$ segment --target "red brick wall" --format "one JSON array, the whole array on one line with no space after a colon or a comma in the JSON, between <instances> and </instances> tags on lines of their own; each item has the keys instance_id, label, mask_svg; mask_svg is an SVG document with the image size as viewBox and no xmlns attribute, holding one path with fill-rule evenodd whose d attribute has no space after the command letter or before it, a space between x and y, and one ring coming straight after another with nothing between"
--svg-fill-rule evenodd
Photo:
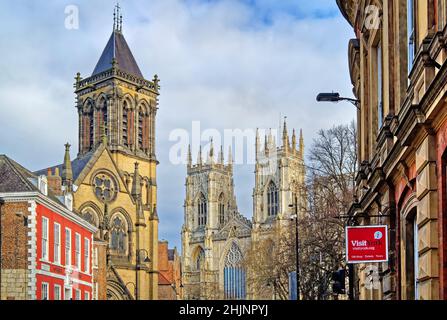
<instances>
[{"instance_id":1,"label":"red brick wall","mask_svg":"<svg viewBox=\"0 0 447 320\"><path fill-rule=\"evenodd\" d=\"M28 229L25 225L23 216L16 215L20 213L26 217L29 215L27 202L20 203L8 203L0 204L1 234L1 299L4 300L10 299L23 300L27 298L27 276L26 278L28 264L27 257L28 245L27 247L28 237L27 235Z\"/></svg>"}]
</instances>

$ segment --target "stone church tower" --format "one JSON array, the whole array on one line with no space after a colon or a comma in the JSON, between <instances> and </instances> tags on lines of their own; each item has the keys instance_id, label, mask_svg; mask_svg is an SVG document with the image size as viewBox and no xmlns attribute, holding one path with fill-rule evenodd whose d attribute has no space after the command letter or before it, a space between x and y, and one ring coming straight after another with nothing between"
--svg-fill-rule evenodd
<instances>
[{"instance_id":1,"label":"stone church tower","mask_svg":"<svg viewBox=\"0 0 447 320\"><path fill-rule=\"evenodd\" d=\"M42 170L44 174L61 172L63 193L72 193L74 210L99 228L95 241L107 243L107 299L157 299L158 287L158 232L156 167L158 163L155 150L155 121L158 107L159 79L155 74L152 81L146 80L136 62L122 32L122 17L117 6L114 15L114 24L111 36L92 74L83 80L78 72L75 83L76 107L79 118L79 148L77 158L70 161L69 145L66 146L64 163L58 166Z\"/></svg>"},{"instance_id":2,"label":"stone church tower","mask_svg":"<svg viewBox=\"0 0 447 320\"><path fill-rule=\"evenodd\" d=\"M299 146L297 146L296 134L294 129L293 131L291 141L288 134L286 121L284 121L281 143L279 147L276 146L274 138L271 133L265 136L264 142L262 146L259 134L256 136L256 145L255 186L253 190L253 242L268 237L272 237L272 230L276 227L283 225L287 225L294 211L290 206L297 204L298 212L301 216L305 208L305 200L304 185L305 181L304 152L304 142L302 131L300 131Z\"/></svg>"},{"instance_id":3,"label":"stone church tower","mask_svg":"<svg viewBox=\"0 0 447 320\"><path fill-rule=\"evenodd\" d=\"M192 157L189 149L186 185L186 197L184 207L184 224L182 230L182 255L184 295L185 299L244 299L246 294L245 289L245 274L241 268L243 253L249 246L251 234L251 223L239 213L234 192L232 155L230 150L227 164L224 163L223 149L221 149L216 162L213 143L211 140L210 152L204 160L202 156L202 152L200 147L197 163L192 166Z\"/></svg>"},{"instance_id":4,"label":"stone church tower","mask_svg":"<svg viewBox=\"0 0 447 320\"><path fill-rule=\"evenodd\" d=\"M220 151L217 161L215 161L213 143L204 163L200 149L197 164L192 165L192 156L189 150L186 184L186 197L184 207L184 222L182 233L183 284L186 299L254 299L260 296L247 287L247 274L243 264L244 257L252 245L259 240L269 239L275 241L278 227L290 225L292 210L289 205L298 202L299 215L305 209L304 178L304 144L301 132L298 148L294 130L290 141L285 121L284 123L281 146L276 147L272 133L266 137L262 148L258 132L256 139L255 185L253 195L253 214L252 223L238 212L234 191L232 158L229 154L228 164L224 164L223 151Z\"/></svg>"}]
</instances>

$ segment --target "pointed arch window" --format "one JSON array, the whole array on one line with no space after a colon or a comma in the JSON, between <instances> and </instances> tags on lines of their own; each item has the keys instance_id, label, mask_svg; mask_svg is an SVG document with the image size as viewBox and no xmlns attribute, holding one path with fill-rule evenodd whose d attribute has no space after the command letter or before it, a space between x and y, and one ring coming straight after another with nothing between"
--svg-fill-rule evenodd
<instances>
[{"instance_id":1,"label":"pointed arch window","mask_svg":"<svg viewBox=\"0 0 447 320\"><path fill-rule=\"evenodd\" d=\"M115 254L124 255L127 253L127 235L128 231L127 224L123 218L119 216L115 216L112 221L111 229L110 248Z\"/></svg>"},{"instance_id":2,"label":"pointed arch window","mask_svg":"<svg viewBox=\"0 0 447 320\"><path fill-rule=\"evenodd\" d=\"M270 183L267 190L267 200L268 216L276 216L278 213L278 190L276 186L273 182L270 182Z\"/></svg>"},{"instance_id":3,"label":"pointed arch window","mask_svg":"<svg viewBox=\"0 0 447 320\"><path fill-rule=\"evenodd\" d=\"M107 101L104 99L102 103L102 126L104 126L104 128L106 136L108 136L108 110ZM102 137L102 133L101 131L101 135Z\"/></svg>"},{"instance_id":4,"label":"pointed arch window","mask_svg":"<svg viewBox=\"0 0 447 320\"><path fill-rule=\"evenodd\" d=\"M88 148L86 149L90 150L93 148L94 142L94 117L93 106L91 105L89 105L87 113L88 132L87 138L88 144Z\"/></svg>"},{"instance_id":5,"label":"pointed arch window","mask_svg":"<svg viewBox=\"0 0 447 320\"><path fill-rule=\"evenodd\" d=\"M238 300L245 299L246 295L246 274L244 269L242 265L243 259L243 255L238 245L234 242L233 242L227 254L225 259L224 274L224 291L225 299Z\"/></svg>"},{"instance_id":6,"label":"pointed arch window","mask_svg":"<svg viewBox=\"0 0 447 320\"><path fill-rule=\"evenodd\" d=\"M124 147L129 145L129 131L128 133L129 125L129 111L128 106L129 108L127 101L125 101L124 104L123 108L122 123L122 139Z\"/></svg>"},{"instance_id":7,"label":"pointed arch window","mask_svg":"<svg viewBox=\"0 0 447 320\"><path fill-rule=\"evenodd\" d=\"M202 247L197 254L195 263L195 267L197 271L202 270L205 262L205 252Z\"/></svg>"},{"instance_id":8,"label":"pointed arch window","mask_svg":"<svg viewBox=\"0 0 447 320\"><path fill-rule=\"evenodd\" d=\"M144 125L145 119L145 115L143 111L141 110L140 109L138 116L138 146L140 150L144 150L144 131L145 127Z\"/></svg>"},{"instance_id":9,"label":"pointed arch window","mask_svg":"<svg viewBox=\"0 0 447 320\"><path fill-rule=\"evenodd\" d=\"M207 202L205 197L202 193L201 196L199 198L197 207L198 209L198 227L205 226L207 222Z\"/></svg>"},{"instance_id":10,"label":"pointed arch window","mask_svg":"<svg viewBox=\"0 0 447 320\"><path fill-rule=\"evenodd\" d=\"M225 211L224 194L222 193L219 197L218 204L219 222L219 224L223 225L224 224L226 220Z\"/></svg>"}]
</instances>

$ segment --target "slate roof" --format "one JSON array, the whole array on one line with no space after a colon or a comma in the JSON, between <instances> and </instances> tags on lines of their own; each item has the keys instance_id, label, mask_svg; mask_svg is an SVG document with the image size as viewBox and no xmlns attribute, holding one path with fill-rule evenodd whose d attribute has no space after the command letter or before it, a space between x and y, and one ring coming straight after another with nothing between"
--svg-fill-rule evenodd
<instances>
[{"instance_id":1,"label":"slate roof","mask_svg":"<svg viewBox=\"0 0 447 320\"><path fill-rule=\"evenodd\" d=\"M23 192L34 191L37 189L31 181L35 178L37 182L37 177L28 170L10 158L5 155L0 155L0 192L4 193L11 192Z\"/></svg>"},{"instance_id":2,"label":"slate roof","mask_svg":"<svg viewBox=\"0 0 447 320\"><path fill-rule=\"evenodd\" d=\"M22 166L10 158L5 155L0 155L0 193L25 192L30 192L35 191L40 192L37 186L38 176ZM49 188L48 193L48 197L53 200L63 204L63 200L56 196Z\"/></svg>"},{"instance_id":3,"label":"slate roof","mask_svg":"<svg viewBox=\"0 0 447 320\"><path fill-rule=\"evenodd\" d=\"M112 59L115 58L118 65L117 67L121 70L138 77L144 78L129 47L123 35L120 31L115 30L112 34L97 64L93 72L92 76L108 70L112 68Z\"/></svg>"},{"instance_id":4,"label":"slate roof","mask_svg":"<svg viewBox=\"0 0 447 320\"><path fill-rule=\"evenodd\" d=\"M73 176L73 180L74 182L87 164L93 155L95 151L92 151L88 153L71 161L72 167ZM59 164L48 168L42 169L38 171L34 172L34 174L39 175L47 175L48 169L51 169L53 174L56 167L59 168L59 172L62 173L62 168L63 164Z\"/></svg>"}]
</instances>

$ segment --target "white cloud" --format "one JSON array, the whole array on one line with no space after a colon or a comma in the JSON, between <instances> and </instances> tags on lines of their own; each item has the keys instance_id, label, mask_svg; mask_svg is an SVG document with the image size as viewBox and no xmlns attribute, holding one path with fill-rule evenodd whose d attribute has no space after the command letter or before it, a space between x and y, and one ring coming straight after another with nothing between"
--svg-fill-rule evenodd
<instances>
[{"instance_id":1,"label":"white cloud","mask_svg":"<svg viewBox=\"0 0 447 320\"><path fill-rule=\"evenodd\" d=\"M315 97L319 91L336 90L348 96L351 89L347 67L347 40L352 36L350 28L337 11L335 5L326 0L312 1L276 1L268 0L258 1L256 6L246 5L251 1L202 1L156 0L151 1L127 1L124 5L124 33L145 77L151 79L156 72L160 77L162 86L157 124L158 157L161 162L158 172L160 229L160 238L166 238L178 246L180 229L183 219L183 210L185 167L169 165L170 131L176 128L190 129L192 120L200 120L202 128L234 128L277 127L280 114L288 116L289 127L304 128L305 142L308 147L318 129L331 127L334 123L347 123L356 115L351 105L316 104ZM75 73L79 70L85 78L91 73L110 34L112 27L112 6L109 1L78 1L80 10L80 28L77 32L64 29L64 8L72 2L52 0L38 6L21 0L0 12L0 23L10 25L7 32L3 26L0 31L2 59L0 59L0 153L6 153L33 170L63 160L63 143L70 141L74 146L72 156L76 155L77 141L77 117L72 86ZM235 181L239 208L244 215L251 217L251 194L254 180L252 166L236 166ZM268 15L268 24L261 19Z\"/></svg>"}]
</instances>

